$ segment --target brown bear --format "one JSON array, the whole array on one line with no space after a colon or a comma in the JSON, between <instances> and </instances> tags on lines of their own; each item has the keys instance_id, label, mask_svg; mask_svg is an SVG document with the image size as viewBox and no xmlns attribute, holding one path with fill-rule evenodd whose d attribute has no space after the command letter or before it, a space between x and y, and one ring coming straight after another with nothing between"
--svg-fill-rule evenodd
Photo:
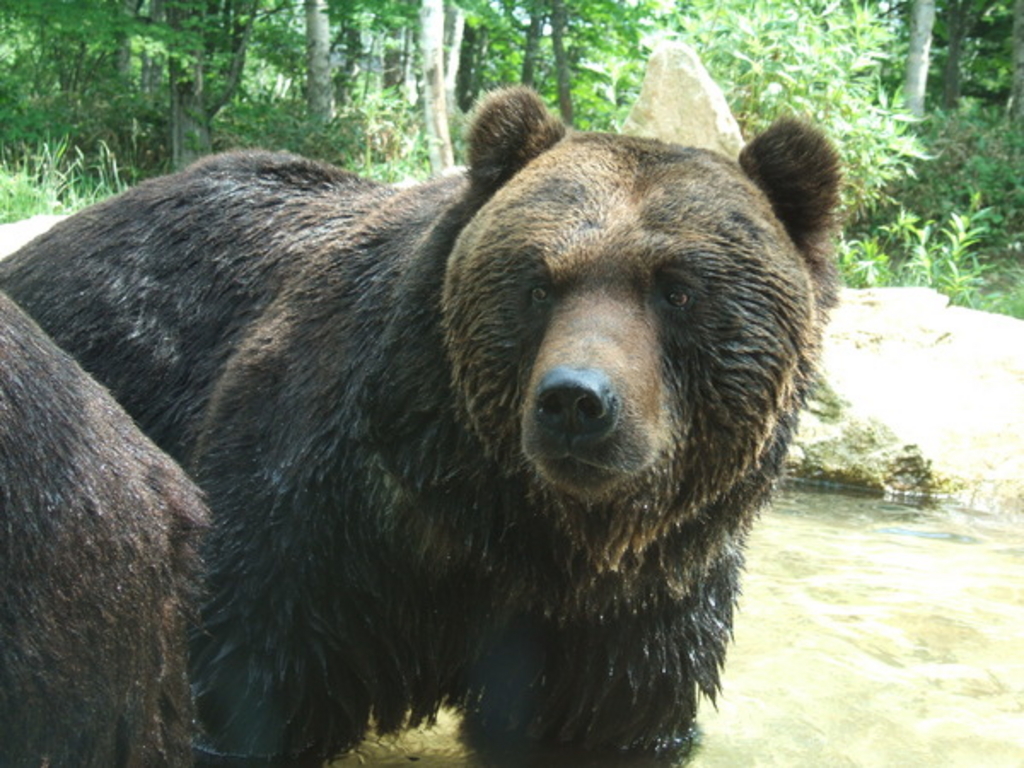
<instances>
[{"instance_id":1,"label":"brown bear","mask_svg":"<svg viewBox=\"0 0 1024 768\"><path fill-rule=\"evenodd\" d=\"M731 628L745 536L777 477L815 362L822 324L836 287L828 250L839 181L836 153L815 129L782 121L748 144L738 163L706 151L605 134L567 131L529 90L509 88L486 99L470 124L467 173L400 190L286 154L234 153L206 159L178 174L149 182L66 220L0 265L0 284L115 394L148 434L189 469L208 495L215 523L206 544L207 595L191 645L193 683L202 730L196 754L214 764L316 764L357 744L371 723L382 733L431 719L442 704L459 707L475 730L533 743L654 751L680 743L693 723L699 693L714 698Z\"/></svg>"},{"instance_id":2,"label":"brown bear","mask_svg":"<svg viewBox=\"0 0 1024 768\"><path fill-rule=\"evenodd\" d=\"M6 768L95 768L192 765L193 708L187 670L187 622L192 619L198 569L198 538L207 521L200 493L180 468L143 436L115 401L8 299L0 294L0 764Z\"/></svg>"}]
</instances>

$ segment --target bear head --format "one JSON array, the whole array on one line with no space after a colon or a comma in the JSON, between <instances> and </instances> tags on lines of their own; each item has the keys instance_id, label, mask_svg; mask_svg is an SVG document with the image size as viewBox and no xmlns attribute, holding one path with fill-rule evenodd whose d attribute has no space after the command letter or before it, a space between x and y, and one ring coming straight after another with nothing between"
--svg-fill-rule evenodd
<instances>
[{"instance_id":1,"label":"bear head","mask_svg":"<svg viewBox=\"0 0 1024 768\"><path fill-rule=\"evenodd\" d=\"M745 148L738 163L707 151L629 137L565 131L530 92L512 88L484 101L469 132L470 187L480 206L462 229L448 257L441 308L446 348L459 410L485 453L509 475L527 476L533 495L568 517L568 526L577 532L594 526L621 551L638 549L724 495L782 449L813 370L825 310L834 302L835 280L828 247L841 183L836 153L818 131L794 120L779 121Z\"/></svg>"}]
</instances>

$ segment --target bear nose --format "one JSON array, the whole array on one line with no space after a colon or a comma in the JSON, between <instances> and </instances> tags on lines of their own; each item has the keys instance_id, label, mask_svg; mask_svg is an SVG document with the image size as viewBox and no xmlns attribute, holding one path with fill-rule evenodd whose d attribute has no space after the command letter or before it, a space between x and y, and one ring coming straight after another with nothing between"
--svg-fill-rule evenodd
<instances>
[{"instance_id":1,"label":"bear nose","mask_svg":"<svg viewBox=\"0 0 1024 768\"><path fill-rule=\"evenodd\" d=\"M615 424L618 408L618 398L609 377L600 370L587 368L583 369L560 366L549 370L539 382L536 393L538 423L549 432L570 438L593 440L607 435Z\"/></svg>"}]
</instances>

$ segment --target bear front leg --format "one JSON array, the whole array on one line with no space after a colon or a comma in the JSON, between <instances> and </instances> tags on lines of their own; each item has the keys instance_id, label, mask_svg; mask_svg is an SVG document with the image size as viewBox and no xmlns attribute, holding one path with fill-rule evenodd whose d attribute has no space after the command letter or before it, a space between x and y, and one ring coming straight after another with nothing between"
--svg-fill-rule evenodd
<instances>
[{"instance_id":1,"label":"bear front leg","mask_svg":"<svg viewBox=\"0 0 1024 768\"><path fill-rule=\"evenodd\" d=\"M663 603L655 611L625 610L612 618L608 615L560 621L522 618L490 645L474 670L468 720L487 735L502 738L513 736L554 744L569 744L589 749L625 749L659 751L684 747L692 731L699 693L714 697L731 630L732 590L724 589Z\"/></svg>"}]
</instances>

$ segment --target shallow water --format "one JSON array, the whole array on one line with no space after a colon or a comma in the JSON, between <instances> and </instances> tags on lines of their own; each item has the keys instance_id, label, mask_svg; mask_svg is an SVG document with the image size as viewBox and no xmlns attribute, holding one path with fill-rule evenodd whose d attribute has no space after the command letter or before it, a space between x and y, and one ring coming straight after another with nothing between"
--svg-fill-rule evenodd
<instances>
[{"instance_id":1,"label":"shallow water","mask_svg":"<svg viewBox=\"0 0 1024 768\"><path fill-rule=\"evenodd\" d=\"M699 718L700 735L690 757L679 760L594 760L553 755L494 760L465 745L459 737L457 718L443 714L436 728L407 733L400 739L367 740L356 752L331 767L409 765L478 768L495 764L713 767L794 766L1024 766L1024 522L985 517L949 509L918 509L875 499L789 491L765 513L750 538L744 590L717 708L704 701Z\"/></svg>"}]
</instances>

